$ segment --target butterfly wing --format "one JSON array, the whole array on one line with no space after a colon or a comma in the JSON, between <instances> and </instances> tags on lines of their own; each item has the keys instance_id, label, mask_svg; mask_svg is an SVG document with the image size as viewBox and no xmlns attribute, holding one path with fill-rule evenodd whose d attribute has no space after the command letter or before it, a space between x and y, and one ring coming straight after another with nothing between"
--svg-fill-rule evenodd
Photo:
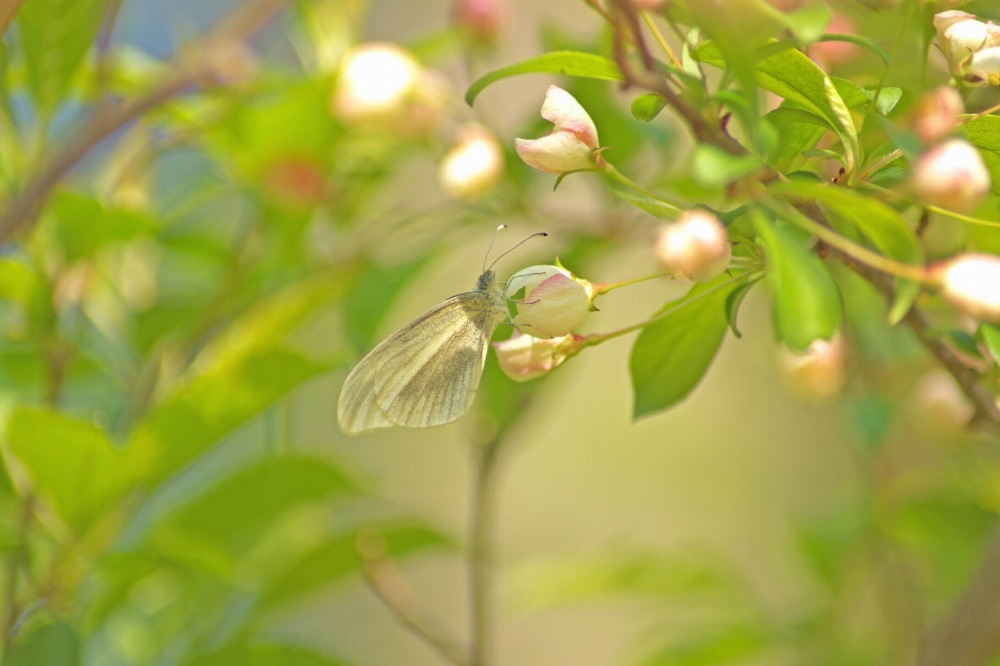
<instances>
[{"instance_id":1,"label":"butterfly wing","mask_svg":"<svg viewBox=\"0 0 1000 666\"><path fill-rule=\"evenodd\" d=\"M456 295L446 300L385 340L368 354L349 375L342 390L338 410L339 424L345 433L352 434L399 425L411 427L426 427L446 424L455 420L467 411L476 393L487 353L489 341L497 324L506 317L506 310L488 294L477 291Z\"/></svg>"}]
</instances>

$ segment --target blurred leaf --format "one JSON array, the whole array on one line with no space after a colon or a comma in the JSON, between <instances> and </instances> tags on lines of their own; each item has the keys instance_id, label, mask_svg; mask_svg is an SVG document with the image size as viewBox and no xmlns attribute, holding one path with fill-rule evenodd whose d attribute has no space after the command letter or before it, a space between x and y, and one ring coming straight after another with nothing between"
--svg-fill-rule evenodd
<instances>
[{"instance_id":1,"label":"blurred leaf","mask_svg":"<svg viewBox=\"0 0 1000 666\"><path fill-rule=\"evenodd\" d=\"M13 259L0 259L0 299L7 300L20 306L29 316L39 311L43 304L45 284L42 276L26 263Z\"/></svg>"},{"instance_id":2,"label":"blurred leaf","mask_svg":"<svg viewBox=\"0 0 1000 666\"><path fill-rule=\"evenodd\" d=\"M273 644L233 644L186 660L183 666L342 666L346 663L302 646L272 643Z\"/></svg>"},{"instance_id":3,"label":"blurred leaf","mask_svg":"<svg viewBox=\"0 0 1000 666\"><path fill-rule=\"evenodd\" d=\"M817 517L800 525L797 531L798 545L803 556L814 572L829 586L838 590L843 583L845 568L849 563L851 553L856 551L868 532L873 529L872 518L867 508L863 506L851 505L825 515Z\"/></svg>"},{"instance_id":4,"label":"blurred leaf","mask_svg":"<svg viewBox=\"0 0 1000 666\"><path fill-rule=\"evenodd\" d=\"M992 115L985 115L966 123L963 128L968 139L980 152L989 169L991 176L991 188L993 192L1000 194L1000 116Z\"/></svg>"},{"instance_id":5,"label":"blurred leaf","mask_svg":"<svg viewBox=\"0 0 1000 666\"><path fill-rule=\"evenodd\" d=\"M199 370L145 416L132 433L129 452L140 474L151 484L160 482L298 386L338 365L333 362L310 359L296 351L282 348L280 344L310 313L342 293L344 279L338 274L320 274L306 281L294 284L256 304L231 323L200 356L195 366Z\"/></svg>"},{"instance_id":6,"label":"blurred leaf","mask_svg":"<svg viewBox=\"0 0 1000 666\"><path fill-rule=\"evenodd\" d=\"M726 315L729 326L732 332L736 338L743 338L737 327L737 319L740 308L745 298L753 287L761 280L759 278L741 284L729 293L726 302Z\"/></svg>"},{"instance_id":7,"label":"blurred leaf","mask_svg":"<svg viewBox=\"0 0 1000 666\"><path fill-rule=\"evenodd\" d=\"M756 156L750 154L735 156L715 146L707 144L699 144L694 149L691 160L691 167L696 181L707 187L722 187L752 173L763 165Z\"/></svg>"},{"instance_id":8,"label":"blurred leaf","mask_svg":"<svg viewBox=\"0 0 1000 666\"><path fill-rule=\"evenodd\" d=\"M980 325L978 332L984 341L989 352L995 363L1000 364L1000 328L993 325L984 323Z\"/></svg>"},{"instance_id":9,"label":"blurred leaf","mask_svg":"<svg viewBox=\"0 0 1000 666\"><path fill-rule=\"evenodd\" d=\"M41 626L26 636L15 641L3 661L4 666L76 666L82 663L80 640L72 627L60 622Z\"/></svg>"},{"instance_id":10,"label":"blurred leaf","mask_svg":"<svg viewBox=\"0 0 1000 666\"><path fill-rule=\"evenodd\" d=\"M588 53L573 51L560 51L547 53L515 64L497 69L479 78L470 85L465 96L466 101L471 107L480 92L493 83L511 77L531 73L547 73L620 82L624 80L616 63L604 57Z\"/></svg>"},{"instance_id":11,"label":"blurred leaf","mask_svg":"<svg viewBox=\"0 0 1000 666\"><path fill-rule=\"evenodd\" d=\"M878 394L868 394L854 403L850 421L854 430L861 443L868 451L873 453L879 451L884 444L897 409L895 402L884 395Z\"/></svg>"},{"instance_id":12,"label":"blurred leaf","mask_svg":"<svg viewBox=\"0 0 1000 666\"><path fill-rule=\"evenodd\" d=\"M433 256L428 253L412 261L388 266L370 263L363 267L343 300L344 327L356 350L366 350L371 347L378 327L395 298L411 282L414 277L428 262Z\"/></svg>"},{"instance_id":13,"label":"blurred leaf","mask_svg":"<svg viewBox=\"0 0 1000 666\"><path fill-rule=\"evenodd\" d=\"M700 602L711 604L723 603L730 604L737 598L745 597L748 591L733 566L712 553L691 551L678 553L634 552L580 561L562 560L530 568L523 573L518 597L533 611L559 606L626 598L644 597L687 605Z\"/></svg>"},{"instance_id":14,"label":"blurred leaf","mask_svg":"<svg viewBox=\"0 0 1000 666\"><path fill-rule=\"evenodd\" d=\"M753 663L749 660L774 647L775 639L757 625L743 622L738 622L699 636L687 637L673 644L660 649L651 656L638 662L642 666L717 666Z\"/></svg>"},{"instance_id":15,"label":"blurred leaf","mask_svg":"<svg viewBox=\"0 0 1000 666\"><path fill-rule=\"evenodd\" d=\"M884 203L874 198L861 195L855 190L803 181L786 181L771 190L781 194L789 194L815 200L825 209L835 212L837 217L850 223L867 238L886 256L911 265L921 265L923 261L923 252L914 230L902 215ZM896 299L889 313L890 325L898 323L910 308L921 290L921 284L897 279Z\"/></svg>"},{"instance_id":16,"label":"blurred leaf","mask_svg":"<svg viewBox=\"0 0 1000 666\"><path fill-rule=\"evenodd\" d=\"M50 116L60 103L64 101L72 79L82 63L97 32L102 17L103 3L98 0L32 0L23 4L17 14L21 46L25 56L28 87L32 94L37 108L43 116Z\"/></svg>"},{"instance_id":17,"label":"blurred leaf","mask_svg":"<svg viewBox=\"0 0 1000 666\"><path fill-rule=\"evenodd\" d=\"M97 250L109 244L124 242L155 232L158 227L156 220L140 213L126 210L109 210L96 200L80 194L68 192L58 192L50 199L49 210L53 217L60 244L69 262L91 255Z\"/></svg>"},{"instance_id":18,"label":"blurred leaf","mask_svg":"<svg viewBox=\"0 0 1000 666\"><path fill-rule=\"evenodd\" d=\"M270 581L260 595L259 608L266 609L284 604L320 590L325 586L361 571L362 563L356 545L360 532L373 531L383 542L385 555L393 561L428 548L437 548L451 545L451 541L441 534L418 523L408 524L366 526L350 533L332 537L320 543L307 552L296 553L295 558L290 558L288 566Z\"/></svg>"},{"instance_id":19,"label":"blurred leaf","mask_svg":"<svg viewBox=\"0 0 1000 666\"><path fill-rule=\"evenodd\" d=\"M115 448L102 430L91 422L80 420L42 407L19 407L12 412L7 423L5 440L9 452L23 469L31 483L33 492L43 499L58 516L76 532L81 532L103 516L104 511L121 498L134 485L124 454Z\"/></svg>"},{"instance_id":20,"label":"blurred leaf","mask_svg":"<svg viewBox=\"0 0 1000 666\"><path fill-rule=\"evenodd\" d=\"M711 282L696 285L682 298L667 304L656 314L667 313L642 329L632 349L630 359L630 370L634 392L633 416L636 418L668 408L683 400L700 382L717 352L727 328L726 302L730 294L740 283L726 274Z\"/></svg>"},{"instance_id":21,"label":"blurred leaf","mask_svg":"<svg viewBox=\"0 0 1000 666\"><path fill-rule=\"evenodd\" d=\"M760 238L767 250L769 268L766 279L773 300L773 322L777 338L796 351L805 351L814 339L829 340L840 324L841 307L837 288L822 262L802 245L798 237L787 229L759 220L756 226Z\"/></svg>"},{"instance_id":22,"label":"blurred leaf","mask_svg":"<svg viewBox=\"0 0 1000 666\"><path fill-rule=\"evenodd\" d=\"M877 56L887 65L891 62L890 54L878 44L869 38L862 35L853 34L831 33L825 33L819 42L843 42L857 45L872 52Z\"/></svg>"},{"instance_id":23,"label":"blurred leaf","mask_svg":"<svg viewBox=\"0 0 1000 666\"><path fill-rule=\"evenodd\" d=\"M789 31L793 33L800 44L811 44L819 40L832 19L832 10L826 4L811 4L788 12L774 11L781 17Z\"/></svg>"},{"instance_id":24,"label":"blurred leaf","mask_svg":"<svg viewBox=\"0 0 1000 666\"><path fill-rule=\"evenodd\" d=\"M645 122L649 122L656 118L662 110L666 107L667 103L663 97L654 93L646 93L635 98L632 103L630 109L631 113L634 118Z\"/></svg>"},{"instance_id":25,"label":"blurred leaf","mask_svg":"<svg viewBox=\"0 0 1000 666\"><path fill-rule=\"evenodd\" d=\"M806 151L813 149L826 131L830 130L829 124L821 117L809 112L791 107L782 106L765 115L765 119L774 127L778 135L778 140L768 154L768 163L778 171L786 172L801 166L808 159L802 154Z\"/></svg>"},{"instance_id":26,"label":"blurred leaf","mask_svg":"<svg viewBox=\"0 0 1000 666\"><path fill-rule=\"evenodd\" d=\"M320 459L291 457L265 458L224 478L205 492L171 513L156 527L152 539L161 531L180 533L229 552L238 554L252 547L266 530L288 511L305 503L319 501L333 494L343 494L352 490L352 485L344 474Z\"/></svg>"}]
</instances>

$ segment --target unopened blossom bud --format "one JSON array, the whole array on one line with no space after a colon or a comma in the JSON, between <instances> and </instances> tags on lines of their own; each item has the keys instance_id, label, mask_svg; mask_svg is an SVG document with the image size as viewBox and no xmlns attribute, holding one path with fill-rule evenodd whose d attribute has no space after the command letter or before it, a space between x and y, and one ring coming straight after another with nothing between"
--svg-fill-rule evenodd
<instances>
[{"instance_id":1,"label":"unopened blossom bud","mask_svg":"<svg viewBox=\"0 0 1000 666\"><path fill-rule=\"evenodd\" d=\"M494 41L504 22L506 9L506 0L456 0L453 6L453 16L455 21L460 27L465 28L473 38L483 41Z\"/></svg>"},{"instance_id":2,"label":"unopened blossom bud","mask_svg":"<svg viewBox=\"0 0 1000 666\"><path fill-rule=\"evenodd\" d=\"M943 369L936 369L926 373L918 379L913 390L913 403L917 417L923 426L927 427L931 433L940 436L951 435L967 426L974 414L974 409L970 401L961 391L952 376Z\"/></svg>"},{"instance_id":3,"label":"unopened blossom bud","mask_svg":"<svg viewBox=\"0 0 1000 666\"><path fill-rule=\"evenodd\" d=\"M911 118L911 125L914 131L925 144L934 144L950 135L959 125L959 116L965 112L964 103L960 94L955 88L948 86L941 86L921 96L917 101L914 107Z\"/></svg>"},{"instance_id":4,"label":"unopened blossom bud","mask_svg":"<svg viewBox=\"0 0 1000 666\"><path fill-rule=\"evenodd\" d=\"M515 147L518 154L525 163L544 172L558 174L581 170L594 170L599 164L599 146L597 130L591 118L579 103L567 92L552 84L548 89L541 111L542 117L554 124L553 130L546 136L533 140L515 139Z\"/></svg>"},{"instance_id":5,"label":"unopened blossom bud","mask_svg":"<svg viewBox=\"0 0 1000 666\"><path fill-rule=\"evenodd\" d=\"M964 140L952 139L925 152L919 159L915 167L911 183L912 189L917 198L926 203L959 213L966 213L975 209L988 192L991 184L990 173L977 149Z\"/></svg>"},{"instance_id":6,"label":"unopened blossom bud","mask_svg":"<svg viewBox=\"0 0 1000 666\"><path fill-rule=\"evenodd\" d=\"M425 69L404 50L395 44L373 42L356 47L347 53L342 60L331 104L334 114L344 122L379 126L406 134L421 133L434 126L443 109L445 84L439 76Z\"/></svg>"},{"instance_id":7,"label":"unopened blossom bud","mask_svg":"<svg viewBox=\"0 0 1000 666\"><path fill-rule=\"evenodd\" d=\"M781 357L781 368L786 384L798 395L811 400L820 400L830 398L838 394L846 381L845 364L845 354L843 338L838 334L828 341L820 339L814 340L804 353L800 354L784 348Z\"/></svg>"},{"instance_id":8,"label":"unopened blossom bud","mask_svg":"<svg viewBox=\"0 0 1000 666\"><path fill-rule=\"evenodd\" d=\"M667 271L683 275L696 282L711 280L725 272L731 258L731 247L725 227L716 216L704 210L695 209L685 213L674 222L662 226L655 244L655 255L661 266Z\"/></svg>"},{"instance_id":9,"label":"unopened blossom bud","mask_svg":"<svg viewBox=\"0 0 1000 666\"><path fill-rule=\"evenodd\" d=\"M456 144L444 157L439 168L439 180L442 190L455 198L472 198L484 193L497 182L503 173L504 159L502 149L491 132L483 126L476 123L469 123L460 128Z\"/></svg>"},{"instance_id":10,"label":"unopened blossom bud","mask_svg":"<svg viewBox=\"0 0 1000 666\"><path fill-rule=\"evenodd\" d=\"M939 43L953 74L960 78L964 77L965 69L974 54L986 48L1000 45L1000 28L989 22L985 23L976 19L975 15L958 10L950 10L936 14L933 20Z\"/></svg>"},{"instance_id":11,"label":"unopened blossom bud","mask_svg":"<svg viewBox=\"0 0 1000 666\"><path fill-rule=\"evenodd\" d=\"M570 272L560 267L551 265L539 265L523 269L509 279L505 292L508 296L512 296L524 289L524 296L516 301L517 314L513 320L514 325L523 332L538 338L554 338L567 335L585 319L591 308L591 299L586 281L575 279Z\"/></svg>"},{"instance_id":12,"label":"unopened blossom bud","mask_svg":"<svg viewBox=\"0 0 1000 666\"><path fill-rule=\"evenodd\" d=\"M542 376L562 364L565 360L578 352L584 340L582 336L571 334L549 339L542 339L516 332L510 339L492 344L499 364L503 372L514 381L523 382Z\"/></svg>"},{"instance_id":13,"label":"unopened blossom bud","mask_svg":"<svg viewBox=\"0 0 1000 666\"><path fill-rule=\"evenodd\" d=\"M954 258L929 266L927 273L929 282L938 287L943 297L958 310L979 320L1000 323L1000 257L994 255L969 253L960 255Z\"/></svg>"},{"instance_id":14,"label":"unopened blossom bud","mask_svg":"<svg viewBox=\"0 0 1000 666\"><path fill-rule=\"evenodd\" d=\"M995 46L978 51L974 54L963 72L962 79L968 85L976 87L989 85L994 86L1000 85L1000 46Z\"/></svg>"}]
</instances>

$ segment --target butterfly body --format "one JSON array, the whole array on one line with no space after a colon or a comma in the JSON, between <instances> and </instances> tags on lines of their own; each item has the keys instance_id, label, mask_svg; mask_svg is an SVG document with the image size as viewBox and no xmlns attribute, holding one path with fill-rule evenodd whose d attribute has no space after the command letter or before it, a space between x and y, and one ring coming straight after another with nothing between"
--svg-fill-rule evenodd
<instances>
[{"instance_id":1,"label":"butterfly body","mask_svg":"<svg viewBox=\"0 0 1000 666\"><path fill-rule=\"evenodd\" d=\"M508 318L506 298L491 269L480 276L475 290L450 297L386 339L361 360L348 376L342 389L338 406L338 421L342 431L350 435L396 426L427 427L442 425L454 421L468 410L477 391L491 337L499 323Z\"/></svg>"}]
</instances>

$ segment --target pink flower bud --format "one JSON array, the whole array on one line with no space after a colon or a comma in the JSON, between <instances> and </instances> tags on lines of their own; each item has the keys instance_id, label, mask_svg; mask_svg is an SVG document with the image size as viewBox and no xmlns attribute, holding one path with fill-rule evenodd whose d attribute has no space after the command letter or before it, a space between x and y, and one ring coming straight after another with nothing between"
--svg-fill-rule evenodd
<instances>
[{"instance_id":1,"label":"pink flower bud","mask_svg":"<svg viewBox=\"0 0 1000 666\"><path fill-rule=\"evenodd\" d=\"M986 254L964 254L930 266L927 273L929 281L940 289L942 296L957 309L979 320L994 322L1000 322L1000 257Z\"/></svg>"},{"instance_id":2,"label":"pink flower bud","mask_svg":"<svg viewBox=\"0 0 1000 666\"><path fill-rule=\"evenodd\" d=\"M959 124L958 116L964 113L964 103L960 94L956 89L949 86L941 86L920 97L914 107L911 118L911 124L914 131L925 144L933 144L943 139L955 131Z\"/></svg>"},{"instance_id":3,"label":"pink flower bud","mask_svg":"<svg viewBox=\"0 0 1000 666\"><path fill-rule=\"evenodd\" d=\"M518 154L525 163L544 172L558 174L581 170L594 170L598 165L599 156L596 152L599 147L597 130L591 118L583 108L570 94L552 84L548 89L541 111L542 117L554 124L553 130L546 136L532 140L515 138L515 147Z\"/></svg>"},{"instance_id":4,"label":"pink flower bud","mask_svg":"<svg viewBox=\"0 0 1000 666\"><path fill-rule=\"evenodd\" d=\"M516 301L517 314L513 320L514 325L528 335L539 338L554 338L567 335L586 318L591 306L586 282L575 278L566 269L550 265L540 265L523 269L509 279L505 292L509 296L516 294L523 289L525 294L523 298Z\"/></svg>"},{"instance_id":5,"label":"pink flower bud","mask_svg":"<svg viewBox=\"0 0 1000 666\"><path fill-rule=\"evenodd\" d=\"M685 276L694 281L708 281L722 274L727 267L731 258L731 246L724 226L716 216L703 210L695 209L682 215L677 221L662 226L654 248L657 260L665 270Z\"/></svg>"},{"instance_id":6,"label":"pink flower bud","mask_svg":"<svg viewBox=\"0 0 1000 666\"><path fill-rule=\"evenodd\" d=\"M472 198L478 196L491 188L503 174L504 160L502 149L490 131L478 123L469 123L459 128L457 144L444 156L439 168L439 181L443 191L456 198Z\"/></svg>"},{"instance_id":7,"label":"pink flower bud","mask_svg":"<svg viewBox=\"0 0 1000 666\"><path fill-rule=\"evenodd\" d=\"M583 337L572 334L549 339L539 339L535 337L517 332L506 341L492 343L501 369L511 379L518 382L525 382L545 374L562 364L565 360L578 352L584 339Z\"/></svg>"},{"instance_id":8,"label":"pink flower bud","mask_svg":"<svg viewBox=\"0 0 1000 666\"><path fill-rule=\"evenodd\" d=\"M495 39L503 24L506 5L505 0L456 0L453 7L453 14L455 22L460 26L466 29L473 38L484 41L491 41Z\"/></svg>"},{"instance_id":9,"label":"pink flower bud","mask_svg":"<svg viewBox=\"0 0 1000 666\"><path fill-rule=\"evenodd\" d=\"M989 172L977 149L964 140L952 139L925 152L917 161L910 185L917 198L926 203L959 213L966 213L975 209L989 191L991 180Z\"/></svg>"},{"instance_id":10,"label":"pink flower bud","mask_svg":"<svg viewBox=\"0 0 1000 666\"><path fill-rule=\"evenodd\" d=\"M796 393L805 398L812 400L821 400L837 396L846 381L845 364L845 352L843 338L838 334L829 341L818 339L812 342L804 354L798 354L784 348L781 357L781 368L786 384Z\"/></svg>"}]
</instances>

